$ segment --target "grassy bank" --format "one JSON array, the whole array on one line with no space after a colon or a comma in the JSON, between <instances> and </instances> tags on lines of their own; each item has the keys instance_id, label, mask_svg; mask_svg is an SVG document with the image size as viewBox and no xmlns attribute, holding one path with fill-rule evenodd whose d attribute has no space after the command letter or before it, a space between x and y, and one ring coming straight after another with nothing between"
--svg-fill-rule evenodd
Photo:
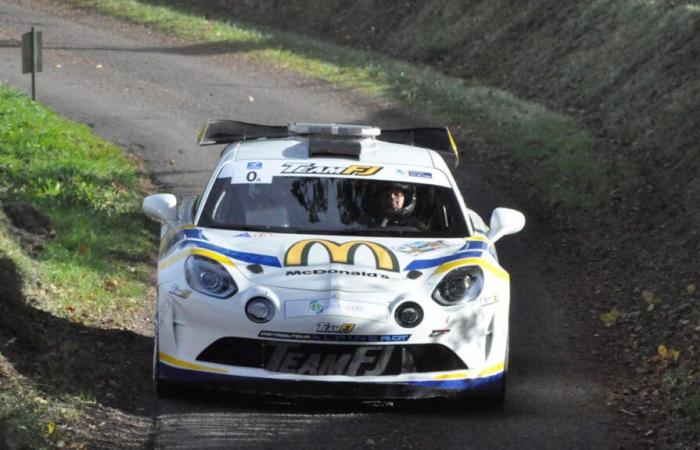
<instances>
[{"instance_id":1,"label":"grassy bank","mask_svg":"<svg viewBox=\"0 0 700 450\"><path fill-rule=\"evenodd\" d=\"M86 409L101 408L104 392L94 385L100 380L109 385L109 375L104 372L117 352L102 345L101 338L109 336L114 347L119 346L118 335L138 328L151 295L149 257L155 253L150 232L140 211L140 201L145 191L135 163L121 149L98 138L88 127L68 121L0 83L0 205L0 297L0 447L37 448L67 445L74 439L86 439L91 430L80 428L93 423L82 414ZM29 204L52 223L39 232L18 223L29 220L27 211L18 213L7 206L20 203Z\"/></svg>"},{"instance_id":2,"label":"grassy bank","mask_svg":"<svg viewBox=\"0 0 700 450\"><path fill-rule=\"evenodd\" d=\"M601 156L593 154L593 142L587 134L578 129L570 118L549 111L538 104L522 100L503 90L447 75L428 66L408 64L382 55L329 44L302 36L238 23L209 20L165 6L155 6L146 1L124 0L68 0L69 3L140 23L193 41L225 43L234 52L243 52L251 58L257 58L286 69L375 96L400 103L441 124L447 124L456 129L462 136L473 133L507 150L522 172L537 188L543 199L551 204L560 204L572 213L578 213L604 200L610 177L617 170L611 165L600 164Z\"/></svg>"}]
</instances>

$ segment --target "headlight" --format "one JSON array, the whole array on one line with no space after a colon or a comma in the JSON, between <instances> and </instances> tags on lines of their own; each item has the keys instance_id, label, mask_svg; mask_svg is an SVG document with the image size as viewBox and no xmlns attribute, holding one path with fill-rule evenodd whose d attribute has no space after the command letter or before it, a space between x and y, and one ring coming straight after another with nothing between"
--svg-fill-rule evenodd
<instances>
[{"instance_id":1,"label":"headlight","mask_svg":"<svg viewBox=\"0 0 700 450\"><path fill-rule=\"evenodd\" d=\"M211 259L205 257L193 255L188 257L185 264L185 272L187 282L192 289L203 294L219 298L227 298L232 296L238 291L237 286L228 271L219 263Z\"/></svg>"},{"instance_id":2,"label":"headlight","mask_svg":"<svg viewBox=\"0 0 700 450\"><path fill-rule=\"evenodd\" d=\"M481 292L483 287L484 277L482 269L478 266L465 266L454 270L448 273L441 281L433 292L432 297L437 303L445 306L449 306L464 302L468 302L477 298Z\"/></svg>"}]
</instances>

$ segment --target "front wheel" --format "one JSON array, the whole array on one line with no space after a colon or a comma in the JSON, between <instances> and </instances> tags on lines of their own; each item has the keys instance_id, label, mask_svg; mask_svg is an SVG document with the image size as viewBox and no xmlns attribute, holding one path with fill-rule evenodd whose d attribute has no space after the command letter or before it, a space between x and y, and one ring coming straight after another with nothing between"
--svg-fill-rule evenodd
<instances>
[{"instance_id":1,"label":"front wheel","mask_svg":"<svg viewBox=\"0 0 700 450\"><path fill-rule=\"evenodd\" d=\"M158 332L156 329L154 340L153 363L152 373L153 379L153 388L157 398L163 399L176 397L177 392L177 388L174 382L165 379L160 376L159 352L158 337Z\"/></svg>"},{"instance_id":2,"label":"front wheel","mask_svg":"<svg viewBox=\"0 0 700 450\"><path fill-rule=\"evenodd\" d=\"M507 379L509 355L509 340L507 341L504 363L504 368L502 376L494 392L483 398L484 409L492 410L502 410L505 404Z\"/></svg>"}]
</instances>

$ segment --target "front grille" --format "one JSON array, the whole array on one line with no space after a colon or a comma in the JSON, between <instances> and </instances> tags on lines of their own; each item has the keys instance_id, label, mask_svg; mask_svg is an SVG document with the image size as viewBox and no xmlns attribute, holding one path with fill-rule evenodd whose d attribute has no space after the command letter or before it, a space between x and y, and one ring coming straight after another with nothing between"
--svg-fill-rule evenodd
<instances>
[{"instance_id":1,"label":"front grille","mask_svg":"<svg viewBox=\"0 0 700 450\"><path fill-rule=\"evenodd\" d=\"M467 369L466 365L448 348L441 344L361 345L341 345L274 341L228 337L219 339L208 347L197 357L198 361L245 367L260 368L273 372L295 373L302 375L338 375L361 376L396 375L407 373L415 373Z\"/></svg>"}]
</instances>

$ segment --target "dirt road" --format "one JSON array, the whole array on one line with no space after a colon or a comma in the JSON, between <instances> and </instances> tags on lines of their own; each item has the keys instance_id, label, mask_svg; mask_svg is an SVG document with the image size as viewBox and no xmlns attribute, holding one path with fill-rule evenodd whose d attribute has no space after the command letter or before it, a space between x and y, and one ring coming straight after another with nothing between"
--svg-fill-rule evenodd
<instances>
[{"instance_id":1,"label":"dirt road","mask_svg":"<svg viewBox=\"0 0 700 450\"><path fill-rule=\"evenodd\" d=\"M197 131L206 118L234 118L242 121L281 124L296 121L324 121L366 123L398 127L415 123L387 105L343 91L327 84L307 79L253 61L225 46L183 43L136 26L80 13L58 12L37 2L0 1L0 79L27 91L30 78L21 74L19 37L33 25L44 32L44 71L38 78L38 98L53 109L73 119L90 124L100 135L133 151L145 160L149 173L162 190L185 196L199 190L218 155L218 149L194 147ZM568 325L576 321L566 315L558 298L549 293L545 258L537 243L546 232L533 221L519 238L506 238L499 249L503 264L511 271L513 298L509 398L504 412L485 412L471 408L446 408L439 405L359 405L318 402L298 404L259 402L214 394L157 403L152 440L155 448L385 448L618 448L610 416L606 415L602 387L594 382L595 374ZM477 173L477 168L466 163L457 173L466 199L486 217L494 206L516 206L528 213L528 205L516 205L504 194L495 190ZM150 398L151 392L142 392L144 399Z\"/></svg>"}]
</instances>

